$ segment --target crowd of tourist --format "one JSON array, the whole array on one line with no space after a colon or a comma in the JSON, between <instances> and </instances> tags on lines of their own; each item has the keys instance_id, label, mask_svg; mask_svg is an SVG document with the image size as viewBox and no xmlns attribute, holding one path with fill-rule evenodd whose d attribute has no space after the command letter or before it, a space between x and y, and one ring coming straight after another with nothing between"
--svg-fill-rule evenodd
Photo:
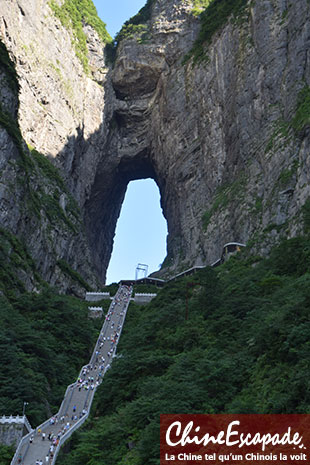
<instances>
[{"instance_id":1,"label":"crowd of tourist","mask_svg":"<svg viewBox=\"0 0 310 465\"><path fill-rule=\"evenodd\" d=\"M30 465L36 465L51 464L53 460L55 451L61 439L70 429L73 425L87 413L88 409L88 397L97 387L101 382L105 371L110 368L110 359L115 353L122 326L121 322L125 314L124 307L127 303L132 292L132 288L125 286L121 286L113 301L105 318L105 322L99 336L90 364L82 368L80 375L77 380L70 388L68 392L70 396L69 404L67 410L72 400L77 401L70 408L70 414L66 413L59 416L55 415L49 419L47 431L42 431L40 427L36 430L36 437L40 437L42 441L49 442L48 451L45 456L44 460L38 459ZM31 434L29 438L29 448L35 440L35 435ZM23 458L20 453L16 463L23 465ZM77 398L73 397L74 393L80 393ZM87 391L86 398L81 395Z\"/></svg>"}]
</instances>

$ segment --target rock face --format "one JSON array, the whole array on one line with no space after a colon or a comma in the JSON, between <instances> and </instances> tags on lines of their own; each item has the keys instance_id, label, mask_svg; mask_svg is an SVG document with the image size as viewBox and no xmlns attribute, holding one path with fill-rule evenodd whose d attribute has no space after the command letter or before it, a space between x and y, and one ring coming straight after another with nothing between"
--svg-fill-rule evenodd
<instances>
[{"instance_id":1,"label":"rock face","mask_svg":"<svg viewBox=\"0 0 310 465\"><path fill-rule=\"evenodd\" d=\"M73 270L78 270L91 286L97 287L97 280L82 222L82 214L69 189L76 185L74 164L84 149L86 139L102 125L102 110L104 103L104 89L97 81L104 78L106 70L103 66L103 45L94 31L88 31L90 39L92 75L86 76L71 44L72 37L54 16L47 2L32 1L2 2L0 8L1 13L0 24L1 37L15 63L20 88L19 95L12 91L12 79L3 63L1 67L1 106L6 124L0 126L1 149L0 156L0 225L23 240L36 264L42 278L62 290L80 294L83 287L72 279ZM7 126L13 126L14 119L18 119L22 135L19 147ZM36 290L37 281L28 274L21 278L28 290ZM62 170L66 172L67 186L48 160L53 160L57 166L63 160ZM25 142L44 155L30 153ZM88 146L89 157L95 150ZM83 171L83 161L78 168ZM13 130L18 133L18 125ZM10 114L11 122L6 114Z\"/></svg>"},{"instance_id":2,"label":"rock face","mask_svg":"<svg viewBox=\"0 0 310 465\"><path fill-rule=\"evenodd\" d=\"M309 6L307 1L297 2L299 6L280 1L251 1L239 25L231 21L214 38L207 51L208 61L193 67L191 62L182 66L183 57L192 46L199 26L191 13L191 2L156 1L149 27L150 40L143 44L131 38L121 43L111 78L115 93L113 123L87 204L89 237L98 257L97 267L104 270L111 250L103 245L111 242L115 224L128 180L152 177L160 188L163 211L168 223L168 256L166 262L171 272L194 265L209 264L219 258L223 244L230 241L252 243L256 252L266 253L269 247L281 237L291 237L302 230L300 209L309 195L309 184L304 180L309 168L309 129L295 130L300 96L308 92L309 68L307 57L309 46ZM111 183L104 181L106 172ZM113 205L116 211L109 210L109 205Z\"/></svg>"},{"instance_id":3,"label":"rock face","mask_svg":"<svg viewBox=\"0 0 310 465\"><path fill-rule=\"evenodd\" d=\"M307 0L292 3L286 0L257 0L249 2L241 21L230 21L216 33L206 51L207 60L194 66L191 61L183 64L184 55L191 49L199 30L199 20L192 15L192 1L158 0L154 2L146 36L129 38L121 42L113 70L104 68L102 45L90 26L85 26L92 72L89 76L85 74L74 51L70 34L53 15L47 2L33 0L3 1L0 24L1 36L15 60L21 86L19 116L20 127L25 140L51 159L61 171L66 185L81 209L88 246L81 231L78 237L69 231L57 250L58 259L63 257L88 280L92 265L103 281L111 253L116 223L128 182L151 176L159 186L163 211L168 223L167 256L166 264L170 273L192 266L211 263L219 257L224 243L234 241L253 244L255 251L265 253L278 238L296 235L302 230L301 208L310 194L309 177L309 112L305 103L309 98L310 7ZM22 204L21 198L13 208L16 219L5 223L6 227L17 232L24 229L25 215L17 212ZM32 234L31 250L37 261L46 247L46 238ZM44 274L50 281L55 280L52 251L40 269L51 268L50 275ZM15 151L5 130L1 147L8 147L4 160ZM3 179L13 182L14 170L6 173ZM51 242L57 243L58 232ZM2 101L11 99L7 93Z\"/></svg>"},{"instance_id":4,"label":"rock face","mask_svg":"<svg viewBox=\"0 0 310 465\"><path fill-rule=\"evenodd\" d=\"M16 424L4 425L0 424L0 436L1 444L5 444L5 445L17 447L18 444L24 435L28 433L29 432L25 429L23 424Z\"/></svg>"}]
</instances>

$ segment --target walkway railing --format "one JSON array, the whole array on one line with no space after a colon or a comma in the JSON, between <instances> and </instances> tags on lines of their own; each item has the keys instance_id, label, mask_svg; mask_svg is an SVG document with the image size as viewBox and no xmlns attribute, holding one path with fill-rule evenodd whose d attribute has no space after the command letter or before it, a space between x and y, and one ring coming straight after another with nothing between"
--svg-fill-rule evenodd
<instances>
[{"instance_id":1,"label":"walkway railing","mask_svg":"<svg viewBox=\"0 0 310 465\"><path fill-rule=\"evenodd\" d=\"M54 454L53 461L52 459L51 465L55 465L57 457L61 447L72 435L77 429L81 427L84 422L88 419L90 411L90 409L86 411L86 413L65 433L59 440L59 442ZM106 372L108 368L105 368L103 376ZM88 395L89 393L91 391L88 391ZM91 398L91 402L92 404L92 400Z\"/></svg>"},{"instance_id":2,"label":"walkway railing","mask_svg":"<svg viewBox=\"0 0 310 465\"><path fill-rule=\"evenodd\" d=\"M15 416L8 416L2 415L4 416L0 416L0 424L22 424L26 427L29 432L32 431L32 428L30 424L26 415L20 416L19 415Z\"/></svg>"},{"instance_id":3,"label":"walkway railing","mask_svg":"<svg viewBox=\"0 0 310 465\"><path fill-rule=\"evenodd\" d=\"M79 419L60 439L59 440L58 446L56 447L53 459L50 465L54 465L56 462L57 457L60 450L60 447L70 438L74 431L76 431L87 419L89 415L89 411L87 411L84 415L84 416Z\"/></svg>"},{"instance_id":4,"label":"walkway railing","mask_svg":"<svg viewBox=\"0 0 310 465\"><path fill-rule=\"evenodd\" d=\"M34 432L30 432L22 438L16 450L12 460L11 463L11 465L16 464L19 456L24 445L27 444L27 446L24 456L27 452L29 447L29 440L33 433Z\"/></svg>"}]
</instances>

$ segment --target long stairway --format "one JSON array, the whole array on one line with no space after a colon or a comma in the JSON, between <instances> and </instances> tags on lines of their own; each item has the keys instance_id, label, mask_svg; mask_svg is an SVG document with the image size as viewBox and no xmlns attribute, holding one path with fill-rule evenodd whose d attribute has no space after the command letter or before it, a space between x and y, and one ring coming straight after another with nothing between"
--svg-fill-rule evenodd
<instances>
[{"instance_id":1,"label":"long stairway","mask_svg":"<svg viewBox=\"0 0 310 465\"><path fill-rule=\"evenodd\" d=\"M58 413L40 425L32 432L23 437L12 460L10 465L35 465L41 461L45 465L54 465L61 446L87 419L96 389L101 383L104 375L110 365L115 354L131 296L131 288L121 285L111 303L91 358L88 364L82 367L77 380L67 388L65 395Z\"/></svg>"}]
</instances>

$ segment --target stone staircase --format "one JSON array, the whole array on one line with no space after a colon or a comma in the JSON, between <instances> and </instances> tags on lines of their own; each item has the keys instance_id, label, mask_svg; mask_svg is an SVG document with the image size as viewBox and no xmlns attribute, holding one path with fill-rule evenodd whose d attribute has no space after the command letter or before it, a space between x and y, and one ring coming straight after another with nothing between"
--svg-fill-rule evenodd
<instances>
[{"instance_id":1,"label":"stone staircase","mask_svg":"<svg viewBox=\"0 0 310 465\"><path fill-rule=\"evenodd\" d=\"M106 372L110 368L120 337L130 300L132 289L122 284L113 299L110 306L90 360L88 364L82 367L77 380L67 387L61 406L57 414L48 419L34 430L30 430L21 440L10 465L34 465L41 460L43 464L54 465L60 448L83 423L87 420L96 390L101 383Z\"/></svg>"}]
</instances>

